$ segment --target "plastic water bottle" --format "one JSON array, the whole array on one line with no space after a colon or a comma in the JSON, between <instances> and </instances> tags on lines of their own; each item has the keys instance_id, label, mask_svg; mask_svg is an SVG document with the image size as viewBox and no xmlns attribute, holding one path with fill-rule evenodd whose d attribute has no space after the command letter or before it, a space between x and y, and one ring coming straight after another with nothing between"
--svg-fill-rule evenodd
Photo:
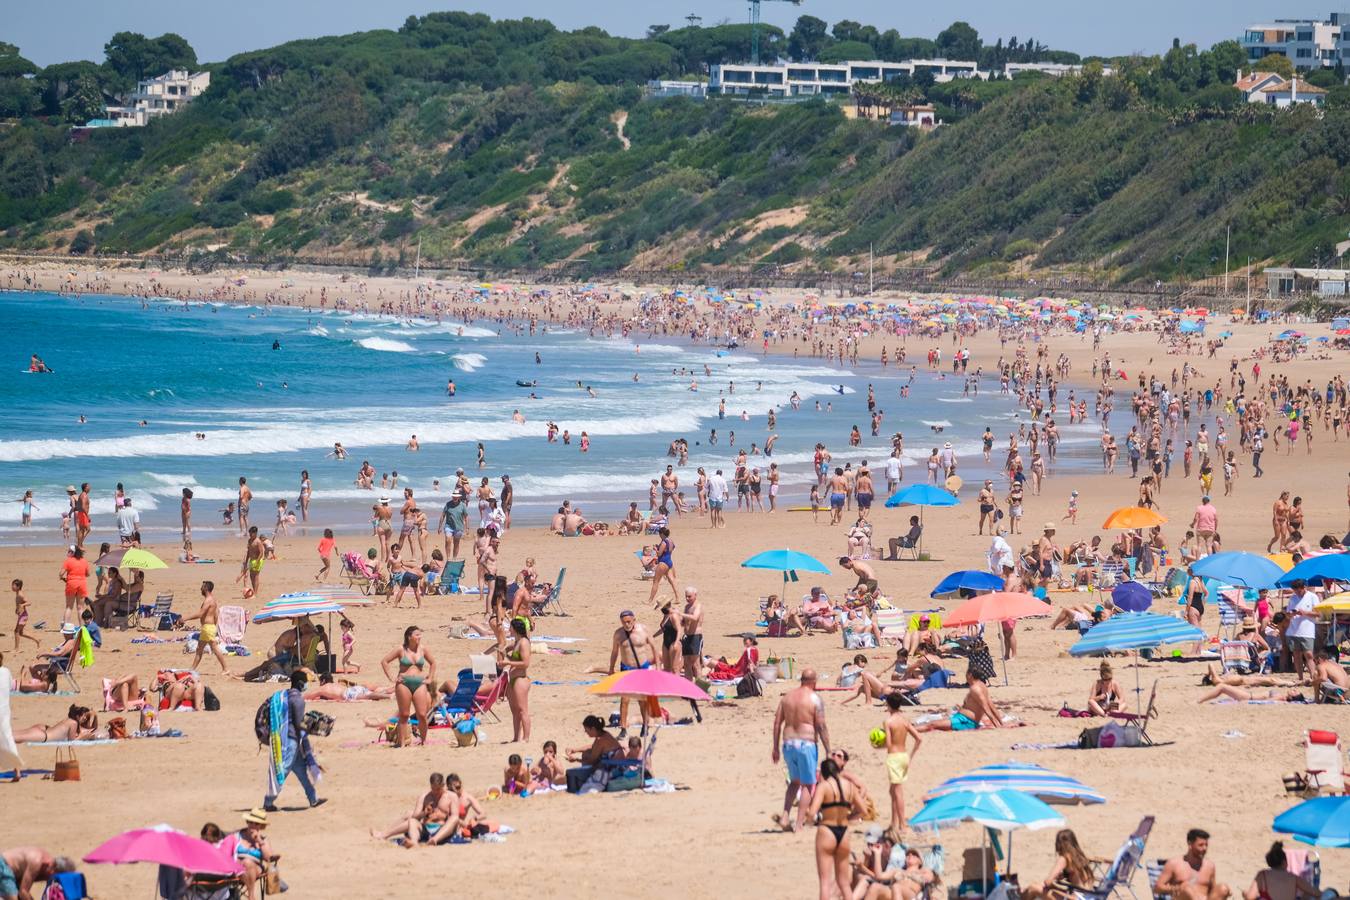
<instances>
[{"instance_id":1,"label":"plastic water bottle","mask_svg":"<svg viewBox=\"0 0 1350 900\"><path fill-rule=\"evenodd\" d=\"M714 696L716 700L721 701L725 699L725 692L722 688L718 688L715 693Z\"/></svg>"}]
</instances>

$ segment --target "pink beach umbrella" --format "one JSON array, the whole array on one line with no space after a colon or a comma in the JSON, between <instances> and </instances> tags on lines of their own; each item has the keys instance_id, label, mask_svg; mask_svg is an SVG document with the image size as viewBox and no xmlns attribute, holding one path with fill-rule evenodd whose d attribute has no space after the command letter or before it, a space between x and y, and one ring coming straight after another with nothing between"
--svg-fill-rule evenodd
<instances>
[{"instance_id":1,"label":"pink beach umbrella","mask_svg":"<svg viewBox=\"0 0 1350 900\"><path fill-rule=\"evenodd\" d=\"M708 694L692 682L679 675L655 669L639 669L620 672L606 677L587 689L589 693L611 696L661 697L686 699L696 701L711 701Z\"/></svg>"},{"instance_id":2,"label":"pink beach umbrella","mask_svg":"<svg viewBox=\"0 0 1350 900\"><path fill-rule=\"evenodd\" d=\"M242 873L242 866L231 855L207 842L191 836L164 824L151 827L131 830L111 838L84 857L84 862L120 864L146 862L182 869L191 872L219 875L230 875Z\"/></svg>"}]
</instances>

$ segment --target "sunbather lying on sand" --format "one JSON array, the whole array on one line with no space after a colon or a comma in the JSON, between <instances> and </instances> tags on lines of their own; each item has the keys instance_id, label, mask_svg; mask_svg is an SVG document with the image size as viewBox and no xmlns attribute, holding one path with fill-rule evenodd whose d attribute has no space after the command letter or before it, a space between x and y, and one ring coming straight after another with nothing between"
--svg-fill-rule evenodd
<instances>
[{"instance_id":1,"label":"sunbather lying on sand","mask_svg":"<svg viewBox=\"0 0 1350 900\"><path fill-rule=\"evenodd\" d=\"M86 740L94 737L98 728L98 717L88 708L72 704L69 708L65 719L51 726L36 724L27 728L13 730L13 736L16 743L44 743L52 741Z\"/></svg>"},{"instance_id":2,"label":"sunbather lying on sand","mask_svg":"<svg viewBox=\"0 0 1350 900\"><path fill-rule=\"evenodd\" d=\"M146 704L146 691L140 688L138 675L132 674L112 679L105 679L103 684L104 700L104 711L137 711Z\"/></svg>"},{"instance_id":3,"label":"sunbather lying on sand","mask_svg":"<svg viewBox=\"0 0 1350 900\"><path fill-rule=\"evenodd\" d=\"M1226 685L1238 687L1270 687L1291 686L1292 682L1265 675L1244 675L1236 673L1224 673L1219 671L1213 663L1208 663L1207 668L1207 674L1203 676L1201 682L1201 686L1211 686Z\"/></svg>"},{"instance_id":4,"label":"sunbather lying on sand","mask_svg":"<svg viewBox=\"0 0 1350 900\"><path fill-rule=\"evenodd\" d=\"M364 684L345 679L335 682L330 674L320 676L320 684L318 688L304 694L305 701L326 701L349 702L365 700L383 700L393 697L393 688L386 684Z\"/></svg>"},{"instance_id":5,"label":"sunbather lying on sand","mask_svg":"<svg viewBox=\"0 0 1350 900\"><path fill-rule=\"evenodd\" d=\"M1265 696L1260 696L1256 692L1228 684L1221 684L1197 700L1198 704L1224 699L1229 699L1245 702L1254 700L1259 701L1290 703L1302 703L1307 701L1303 694L1296 689L1286 688L1273 688L1265 692Z\"/></svg>"}]
</instances>

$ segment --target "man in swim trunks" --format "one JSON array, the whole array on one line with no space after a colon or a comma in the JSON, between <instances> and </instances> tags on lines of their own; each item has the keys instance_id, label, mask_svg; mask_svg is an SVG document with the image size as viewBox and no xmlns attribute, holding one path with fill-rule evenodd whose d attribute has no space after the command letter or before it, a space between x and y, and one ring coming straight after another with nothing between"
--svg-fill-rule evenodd
<instances>
[{"instance_id":1,"label":"man in swim trunks","mask_svg":"<svg viewBox=\"0 0 1350 900\"><path fill-rule=\"evenodd\" d=\"M874 495L874 489L870 471L866 465L866 461L863 461L858 473L855 485L855 492L860 518L867 519Z\"/></svg>"},{"instance_id":2,"label":"man in swim trunks","mask_svg":"<svg viewBox=\"0 0 1350 900\"><path fill-rule=\"evenodd\" d=\"M1158 877L1154 892L1155 896L1176 898L1180 900L1221 900L1230 896L1231 892L1227 886L1217 882L1217 872L1215 864L1206 858L1210 834L1199 828L1187 831L1187 850L1185 854L1167 861Z\"/></svg>"},{"instance_id":3,"label":"man in swim trunks","mask_svg":"<svg viewBox=\"0 0 1350 900\"><path fill-rule=\"evenodd\" d=\"M637 622L632 610L624 610L619 614L621 625L613 634L608 671L612 675L616 670L623 671L654 668L659 657L652 636L643 625ZM626 696L621 699L620 710L620 730L617 737L621 740L627 736L626 730L630 698ZM642 720L642 733L645 737L649 722L649 713L646 703L639 703Z\"/></svg>"},{"instance_id":4,"label":"man in swim trunks","mask_svg":"<svg viewBox=\"0 0 1350 900\"><path fill-rule=\"evenodd\" d=\"M836 467L828 483L829 499L831 510L831 525L837 525L841 523L845 503L849 490L848 482L844 475L844 470L840 467Z\"/></svg>"},{"instance_id":5,"label":"man in swim trunks","mask_svg":"<svg viewBox=\"0 0 1350 900\"><path fill-rule=\"evenodd\" d=\"M76 526L76 545L82 548L85 540L90 532L91 528L90 512L91 508L90 485L86 482L81 484L80 490L73 507L74 519Z\"/></svg>"},{"instance_id":6,"label":"man in swim trunks","mask_svg":"<svg viewBox=\"0 0 1350 900\"><path fill-rule=\"evenodd\" d=\"M675 506L674 500L679 484L678 476L673 471L673 466L667 465L665 471L661 477L660 484L662 499L661 505L669 508Z\"/></svg>"},{"instance_id":7,"label":"man in swim trunks","mask_svg":"<svg viewBox=\"0 0 1350 900\"><path fill-rule=\"evenodd\" d=\"M4 851L0 856L0 898L10 899L31 900L34 896L32 889L34 884L40 881L49 881L55 872L55 862L53 857L46 851L36 847L18 847Z\"/></svg>"},{"instance_id":8,"label":"man in swim trunks","mask_svg":"<svg viewBox=\"0 0 1350 900\"><path fill-rule=\"evenodd\" d=\"M247 486L245 477L241 476L239 482L237 508L240 533L249 533L248 517L249 507L252 497L251 489Z\"/></svg>"},{"instance_id":9,"label":"man in swim trunks","mask_svg":"<svg viewBox=\"0 0 1350 900\"><path fill-rule=\"evenodd\" d=\"M248 530L248 540L245 563L245 567L249 583L249 588L245 597L257 596L260 588L260 575L264 562L265 546L256 526L251 526Z\"/></svg>"},{"instance_id":10,"label":"man in swim trunks","mask_svg":"<svg viewBox=\"0 0 1350 900\"><path fill-rule=\"evenodd\" d=\"M201 661L205 650L209 647L220 665L224 675L231 676L221 645L218 632L219 616L218 604L213 595L214 585L212 581L206 580L201 583L200 590L203 599L198 613L183 617L181 621L185 623L194 620L200 620L201 624L196 654L191 667L195 670Z\"/></svg>"},{"instance_id":11,"label":"man in swim trunks","mask_svg":"<svg viewBox=\"0 0 1350 900\"><path fill-rule=\"evenodd\" d=\"M887 695L885 699L890 712L883 724L886 735L886 764L891 804L891 820L889 832L893 840L898 840L904 824L904 809L903 784L907 779L909 766L913 755L917 753L923 739L908 718L901 712L902 696L898 691ZM913 754L907 751L907 738L912 736L914 740Z\"/></svg>"},{"instance_id":12,"label":"man in swim trunks","mask_svg":"<svg viewBox=\"0 0 1350 900\"><path fill-rule=\"evenodd\" d=\"M685 605L683 611L678 614L682 634L680 641L684 676L692 681L702 677L702 658L703 636L702 631L704 612L698 597L698 588L688 585L685 590Z\"/></svg>"},{"instance_id":13,"label":"man in swim trunks","mask_svg":"<svg viewBox=\"0 0 1350 900\"><path fill-rule=\"evenodd\" d=\"M945 731L966 731L986 727L998 728L1003 727L1002 717L989 695L986 679L973 668L969 668L966 673L969 689L959 708L948 718L926 723L918 727L918 731L925 732L934 730Z\"/></svg>"},{"instance_id":14,"label":"man in swim trunks","mask_svg":"<svg viewBox=\"0 0 1350 900\"><path fill-rule=\"evenodd\" d=\"M856 560L846 556L841 556L838 561L842 567L853 572L858 579L854 589L863 591L869 595L877 591L878 585L875 570L866 562L862 560Z\"/></svg>"},{"instance_id":15,"label":"man in swim trunks","mask_svg":"<svg viewBox=\"0 0 1350 900\"><path fill-rule=\"evenodd\" d=\"M787 692L781 699L775 714L772 738L772 759L775 764L782 758L786 762L789 782L785 793L783 812L773 818L785 830L794 832L802 829L818 780L818 739L829 755L830 744L823 702L815 690L817 675L814 669L806 668L801 673L799 686ZM795 821L790 817L793 800L799 800Z\"/></svg>"}]
</instances>

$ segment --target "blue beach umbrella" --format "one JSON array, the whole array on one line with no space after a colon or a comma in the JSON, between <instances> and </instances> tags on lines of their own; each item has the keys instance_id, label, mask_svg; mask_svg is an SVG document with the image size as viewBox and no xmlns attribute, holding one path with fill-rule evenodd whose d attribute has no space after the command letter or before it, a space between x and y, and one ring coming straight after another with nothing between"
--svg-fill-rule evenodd
<instances>
[{"instance_id":1,"label":"blue beach umbrella","mask_svg":"<svg viewBox=\"0 0 1350 900\"><path fill-rule=\"evenodd\" d=\"M1034 830L1065 825L1065 819L1041 800L1030 794L1014 790L1003 789L990 791L957 791L931 800L909 820L912 827L937 829L954 826L962 822L974 822L989 830L1010 831L1024 828ZM1010 836L1008 860L1009 872L1011 868L1011 840ZM988 882L988 873L982 871L982 881ZM982 831L982 847L987 832ZM982 865L987 855L981 852Z\"/></svg>"},{"instance_id":2,"label":"blue beach umbrella","mask_svg":"<svg viewBox=\"0 0 1350 900\"><path fill-rule=\"evenodd\" d=\"M1048 803L1081 803L1086 804L1105 803L1106 797L1073 778L1037 765L1012 762L984 766L946 780L928 792L923 799L929 801L960 791L983 792L1003 790L1013 790L1032 795Z\"/></svg>"},{"instance_id":3,"label":"blue beach umbrella","mask_svg":"<svg viewBox=\"0 0 1350 900\"><path fill-rule=\"evenodd\" d=\"M1320 585L1327 581L1350 583L1350 553L1335 553L1304 559L1276 580L1275 585L1279 587L1286 587L1299 578L1312 585Z\"/></svg>"},{"instance_id":4,"label":"blue beach umbrella","mask_svg":"<svg viewBox=\"0 0 1350 900\"><path fill-rule=\"evenodd\" d=\"M1136 711L1140 713L1142 692L1139 679L1138 650L1158 647L1166 644L1202 641L1207 635L1202 629L1174 617L1145 612L1130 612L1116 615L1092 628L1070 648L1071 655L1077 657L1123 650L1136 651Z\"/></svg>"},{"instance_id":5,"label":"blue beach umbrella","mask_svg":"<svg viewBox=\"0 0 1350 900\"><path fill-rule=\"evenodd\" d=\"M1273 587L1285 573L1277 564L1263 556L1243 551L1227 551L1208 556L1193 563L1190 568L1194 574L1225 584L1257 589Z\"/></svg>"},{"instance_id":6,"label":"blue beach umbrella","mask_svg":"<svg viewBox=\"0 0 1350 900\"><path fill-rule=\"evenodd\" d=\"M1316 846L1345 848L1350 846L1350 796L1343 795L1313 798L1289 809L1275 818L1272 825L1273 831L1292 835L1297 841Z\"/></svg>"},{"instance_id":7,"label":"blue beach umbrella","mask_svg":"<svg viewBox=\"0 0 1350 900\"><path fill-rule=\"evenodd\" d=\"M1151 591L1139 582L1128 581L1117 584L1112 590L1112 601L1119 608L1131 612L1143 612L1148 610L1151 605L1153 599Z\"/></svg>"},{"instance_id":8,"label":"blue beach umbrella","mask_svg":"<svg viewBox=\"0 0 1350 900\"><path fill-rule=\"evenodd\" d=\"M749 558L741 563L742 568L764 569L783 572L783 583L798 581L797 571L812 573L828 574L830 569L811 555L785 548L764 551Z\"/></svg>"},{"instance_id":9,"label":"blue beach umbrella","mask_svg":"<svg viewBox=\"0 0 1350 900\"><path fill-rule=\"evenodd\" d=\"M981 593L985 592L1002 590L1004 585L1003 581L1000 577L988 572L977 570L963 570L950 573L930 592L930 597L935 598L944 595L957 593L962 590L969 590Z\"/></svg>"},{"instance_id":10,"label":"blue beach umbrella","mask_svg":"<svg viewBox=\"0 0 1350 900\"><path fill-rule=\"evenodd\" d=\"M914 484L899 490L885 501L885 507L892 508L907 506L920 506L920 521L921 527L923 522L923 506L946 507L959 505L960 501L954 494L942 488L926 484ZM919 541L921 550L922 542L922 530Z\"/></svg>"}]
</instances>

